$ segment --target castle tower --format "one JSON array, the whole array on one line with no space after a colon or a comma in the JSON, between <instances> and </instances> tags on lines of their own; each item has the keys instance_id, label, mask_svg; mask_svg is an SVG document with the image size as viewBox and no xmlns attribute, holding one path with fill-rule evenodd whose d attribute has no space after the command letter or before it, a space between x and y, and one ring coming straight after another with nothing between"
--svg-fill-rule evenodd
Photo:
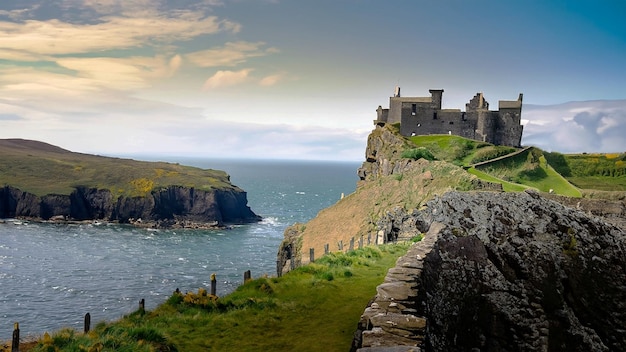
<instances>
[{"instance_id":1,"label":"castle tower","mask_svg":"<svg viewBox=\"0 0 626 352\"><path fill-rule=\"evenodd\" d=\"M444 90L442 89L430 89L429 92L431 93L432 99L432 108L435 110L441 110L442 106L442 97Z\"/></svg>"}]
</instances>

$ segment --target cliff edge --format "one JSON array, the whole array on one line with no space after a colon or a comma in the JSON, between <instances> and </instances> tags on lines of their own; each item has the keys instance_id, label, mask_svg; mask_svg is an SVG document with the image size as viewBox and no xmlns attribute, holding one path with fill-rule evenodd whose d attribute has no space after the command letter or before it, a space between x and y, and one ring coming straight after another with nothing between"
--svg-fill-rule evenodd
<instances>
[{"instance_id":1,"label":"cliff edge","mask_svg":"<svg viewBox=\"0 0 626 352\"><path fill-rule=\"evenodd\" d=\"M360 179L356 191L324 210L306 224L297 224L288 229L278 254L278 274L309 262L312 258L304 253L320 256L327 251L346 251L357 246L378 244L422 236L387 274L357 325L352 350L365 352L398 351L609 351L626 350L626 211L626 200L621 194L612 200L562 197L530 189L522 192L503 192L501 185L483 181L451 163L401 157L404 150L417 147L399 134L396 126L376 126L368 138L365 161L358 171Z\"/></svg>"}]
</instances>

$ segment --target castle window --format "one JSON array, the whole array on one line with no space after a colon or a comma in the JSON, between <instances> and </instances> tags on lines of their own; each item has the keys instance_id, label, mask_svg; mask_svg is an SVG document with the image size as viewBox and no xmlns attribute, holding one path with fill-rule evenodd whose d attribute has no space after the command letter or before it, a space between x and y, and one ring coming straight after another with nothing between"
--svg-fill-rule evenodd
<instances>
[{"instance_id":1,"label":"castle window","mask_svg":"<svg viewBox=\"0 0 626 352\"><path fill-rule=\"evenodd\" d=\"M412 110L411 115L415 116L416 114L417 106L416 104L412 104Z\"/></svg>"},{"instance_id":2,"label":"castle window","mask_svg":"<svg viewBox=\"0 0 626 352\"><path fill-rule=\"evenodd\" d=\"M466 117L465 114L467 113L463 112L462 111L462 115L461 118L462 116L462 121L466 121Z\"/></svg>"},{"instance_id":3,"label":"castle window","mask_svg":"<svg viewBox=\"0 0 626 352\"><path fill-rule=\"evenodd\" d=\"M435 110L433 113L433 119L435 119L436 121L437 117L437 113Z\"/></svg>"}]
</instances>

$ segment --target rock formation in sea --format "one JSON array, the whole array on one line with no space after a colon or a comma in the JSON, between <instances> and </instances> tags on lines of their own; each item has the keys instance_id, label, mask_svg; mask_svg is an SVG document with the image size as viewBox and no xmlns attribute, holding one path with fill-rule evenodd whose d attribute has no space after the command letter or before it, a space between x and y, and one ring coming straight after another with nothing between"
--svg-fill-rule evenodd
<instances>
[{"instance_id":1,"label":"rock formation in sea","mask_svg":"<svg viewBox=\"0 0 626 352\"><path fill-rule=\"evenodd\" d=\"M222 226L226 223L238 223L258 221L260 218L248 207L246 192L237 188L220 190L216 189L208 191L196 189L192 187L172 186L153 191L145 196L137 197L122 197L114 198L110 190L79 187L69 195L53 195L37 196L10 186L0 187L0 218L23 217L46 220L54 219L77 220L97 220L167 227L195 227Z\"/></svg>"}]
</instances>

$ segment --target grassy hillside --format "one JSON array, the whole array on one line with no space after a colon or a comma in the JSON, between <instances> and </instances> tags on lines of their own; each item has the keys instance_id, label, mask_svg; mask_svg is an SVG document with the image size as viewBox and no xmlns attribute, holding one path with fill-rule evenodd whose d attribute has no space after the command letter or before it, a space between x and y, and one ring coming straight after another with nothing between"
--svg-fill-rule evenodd
<instances>
[{"instance_id":1,"label":"grassy hillside","mask_svg":"<svg viewBox=\"0 0 626 352\"><path fill-rule=\"evenodd\" d=\"M413 136L408 139L417 146L426 148L434 155L437 160L444 160L452 163L458 166L466 166L488 160L514 152L515 148L503 146L495 146L491 144L468 139L462 137L449 135L429 135L425 136Z\"/></svg>"},{"instance_id":2,"label":"grassy hillside","mask_svg":"<svg viewBox=\"0 0 626 352\"><path fill-rule=\"evenodd\" d=\"M493 160L493 162L478 166L469 168L470 173L486 181L502 184L505 191L520 191L530 187L545 192L551 191L558 194L576 197L580 197L581 193L547 163L542 151L536 148L531 148L525 152L511 147L491 145L487 143L475 141L456 136L440 135L433 136L416 136L409 138L416 146L426 148L438 159L454 163L458 165L468 167L475 164ZM496 159L508 155L512 155L501 160ZM519 151L517 155L511 154Z\"/></svg>"},{"instance_id":3,"label":"grassy hillside","mask_svg":"<svg viewBox=\"0 0 626 352\"><path fill-rule=\"evenodd\" d=\"M14 140L0 140L0 186L9 185L39 196L47 194L69 194L78 186L91 187L110 190L114 195L137 196L145 195L154 188L176 185L193 187L206 190L214 188L231 188L228 175L222 171L202 169L161 162L147 162L75 153L42 142Z\"/></svg>"},{"instance_id":4,"label":"grassy hillside","mask_svg":"<svg viewBox=\"0 0 626 352\"><path fill-rule=\"evenodd\" d=\"M626 191L626 153L598 154L563 154L555 152L551 153L545 153L546 158L553 167L571 183L582 189L589 189L609 191Z\"/></svg>"},{"instance_id":5,"label":"grassy hillside","mask_svg":"<svg viewBox=\"0 0 626 352\"><path fill-rule=\"evenodd\" d=\"M165 303L148 313L136 312L114 323L100 323L87 335L70 330L63 330L41 338L38 345L32 351L259 351L349 351L357 322L368 302L376 294L375 287L383 281L388 268L393 266L397 258L405 253L409 243L364 248L346 253L328 255L309 265L297 269L279 278L261 278L247 282L230 295L215 300L203 290L185 294L175 294Z\"/></svg>"}]
</instances>

